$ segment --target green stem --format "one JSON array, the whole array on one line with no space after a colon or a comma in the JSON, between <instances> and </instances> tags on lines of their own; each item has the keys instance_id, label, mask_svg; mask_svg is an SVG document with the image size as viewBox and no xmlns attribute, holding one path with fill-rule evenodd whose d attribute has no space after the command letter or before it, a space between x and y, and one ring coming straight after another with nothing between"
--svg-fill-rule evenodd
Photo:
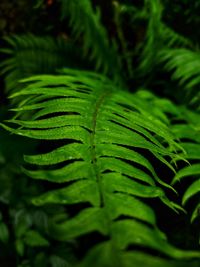
<instances>
[{"instance_id":1,"label":"green stem","mask_svg":"<svg viewBox=\"0 0 200 267\"><path fill-rule=\"evenodd\" d=\"M123 56L123 57L125 60L128 73L128 76L131 77L132 77L133 73L132 68L131 56L130 58L129 53L127 46L127 43L123 32L121 20L120 8L121 8L119 3L117 1L113 1L113 5L115 9L114 18L114 19L116 26L117 34L121 45Z\"/></svg>"}]
</instances>

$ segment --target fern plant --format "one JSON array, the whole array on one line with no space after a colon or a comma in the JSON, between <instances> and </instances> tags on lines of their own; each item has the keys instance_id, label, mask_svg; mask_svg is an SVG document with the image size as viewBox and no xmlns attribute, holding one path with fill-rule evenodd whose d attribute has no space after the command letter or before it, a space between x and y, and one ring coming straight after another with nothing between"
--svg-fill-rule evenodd
<instances>
[{"instance_id":1,"label":"fern plant","mask_svg":"<svg viewBox=\"0 0 200 267\"><path fill-rule=\"evenodd\" d=\"M103 242L94 247L86 258L81 262L79 266L127 266L134 263L134 259L130 260L126 250L130 245L135 245L150 248L170 257L180 259L200 256L198 252L182 251L170 245L165 236L158 228L153 210L141 200L145 198L158 198L166 205L175 210L181 208L167 198L164 188L170 188L156 173L149 159L136 150L140 149L151 151L151 155L173 170L173 166L166 160L167 156L173 160L177 160L180 156L174 152L181 149L166 125L148 111L149 107L147 103L136 96L120 90L109 80L105 77L94 73L68 70L64 70L65 75L59 76L38 76L24 80L30 85L13 96L33 96L27 101L14 110L20 113L32 111L29 120L12 119L7 122L20 127L18 128L1 125L6 129L14 133L27 137L44 140L64 140L65 144L45 154L24 156L25 162L39 167L35 169L25 168L24 172L29 176L35 179L42 179L54 183L64 184L62 188L45 193L32 199L35 205L53 204L72 205L78 203L87 203L89 204L69 220L50 223L50 231L54 238L62 241L66 241L96 231L106 238ZM93 260L97 251L101 254L107 251L108 255L94 264Z\"/></svg>"},{"instance_id":2,"label":"fern plant","mask_svg":"<svg viewBox=\"0 0 200 267\"><path fill-rule=\"evenodd\" d=\"M154 66L162 61L162 52L164 60L172 59L164 56L164 51L173 51L178 46L175 58L180 51L192 46L190 41L180 35L163 22L162 15L164 7L160 1L145 1L143 10L140 11L133 5L130 14L134 14L133 19L141 18L147 20L144 42L133 52L139 57L139 63L132 67L133 57L128 60L127 69L134 68L127 74L123 59L127 57L129 45L116 47L116 42L121 36L125 37L123 25L114 25L123 34L112 40L108 33L102 23L98 6L89 1L62 0L62 17L68 20L72 31L72 35L78 45L82 45L86 61L95 63L89 67L93 71L81 70L80 60L77 68L67 61L71 52L77 51L70 43L62 38L58 40L27 35L6 38L11 47L3 50L4 54L10 55L1 65L11 99L17 99L18 105L11 110L15 115L0 126L12 133L38 141L40 145L48 146L48 151L39 148L37 153L25 155L22 172L44 187L31 199L31 204L35 206L61 208L62 212L53 213L52 218L48 216L45 233L52 242L71 244L75 243L80 247L86 242L87 247L77 259L71 262L71 266L84 267L92 266L99 267L130 267L142 264L147 267L190 266L194 267L199 266L200 252L193 249L196 245L189 249L178 248L170 242L162 226L157 220L160 214L155 205L160 205L170 213L171 209L177 216L184 211L183 205L199 193L199 181L195 179L199 172L199 163L191 161L199 159L199 143L197 122L199 118L198 112L191 115L188 109L175 105L167 99L160 99L148 91L132 88L136 92L132 93L127 90L125 85L129 78L134 79L138 77L155 77ZM51 265L60 267L69 264L57 255L51 255L49 262L44 264L45 252L32 263L34 267ZM48 246L49 242L32 229L28 229L28 234L22 233L25 243ZM182 204L175 197L179 189L176 183L179 179L183 180L186 175L194 177L194 181L191 186L186 186ZM196 72L191 75L189 67L177 77L183 76L183 82L195 78L191 83L197 85ZM121 1L113 4L114 12L120 12L114 15L121 22L120 14ZM198 218L199 202L195 200L192 222ZM185 120L182 124L177 120ZM20 82L20 78L27 78ZM184 119L187 113L188 119Z\"/></svg>"}]
</instances>

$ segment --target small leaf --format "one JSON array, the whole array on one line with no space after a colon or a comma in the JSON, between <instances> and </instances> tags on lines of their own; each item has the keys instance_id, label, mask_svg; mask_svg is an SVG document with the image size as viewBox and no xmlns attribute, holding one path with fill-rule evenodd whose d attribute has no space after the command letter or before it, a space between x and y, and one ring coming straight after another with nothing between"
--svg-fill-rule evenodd
<instances>
[{"instance_id":1,"label":"small leaf","mask_svg":"<svg viewBox=\"0 0 200 267\"><path fill-rule=\"evenodd\" d=\"M19 239L17 239L15 243L16 250L19 255L22 256L24 255L25 247L23 240Z\"/></svg>"},{"instance_id":2,"label":"small leaf","mask_svg":"<svg viewBox=\"0 0 200 267\"><path fill-rule=\"evenodd\" d=\"M200 165L199 163L197 164L193 164L189 166L187 166L182 169L178 172L177 173L174 178L172 182L172 184L176 183L178 181L182 180L184 178L189 176L200 175Z\"/></svg>"},{"instance_id":3,"label":"small leaf","mask_svg":"<svg viewBox=\"0 0 200 267\"><path fill-rule=\"evenodd\" d=\"M191 219L191 223L193 223L195 219L200 217L200 202L195 208L192 214Z\"/></svg>"},{"instance_id":4,"label":"small leaf","mask_svg":"<svg viewBox=\"0 0 200 267\"><path fill-rule=\"evenodd\" d=\"M72 265L67 262L67 261L60 257L56 255L52 255L50 258L51 266L54 267L72 267Z\"/></svg>"},{"instance_id":5,"label":"small leaf","mask_svg":"<svg viewBox=\"0 0 200 267\"><path fill-rule=\"evenodd\" d=\"M200 179L196 180L195 182L193 182L191 186L189 186L184 195L182 201L183 205L185 205L188 200L193 196L198 193L200 193Z\"/></svg>"},{"instance_id":6,"label":"small leaf","mask_svg":"<svg viewBox=\"0 0 200 267\"><path fill-rule=\"evenodd\" d=\"M31 223L29 219L29 216L26 214L22 213L17 216L16 214L16 217L19 217L16 219L15 230L15 234L17 238L19 238L23 236L31 225Z\"/></svg>"},{"instance_id":7,"label":"small leaf","mask_svg":"<svg viewBox=\"0 0 200 267\"><path fill-rule=\"evenodd\" d=\"M35 247L40 246L38 247L43 246L48 246L49 244L49 242L42 236L37 231L31 230L29 231L25 234L24 241L28 246Z\"/></svg>"},{"instance_id":8,"label":"small leaf","mask_svg":"<svg viewBox=\"0 0 200 267\"><path fill-rule=\"evenodd\" d=\"M4 242L2 243L7 243L9 239L9 232L8 228L6 224L2 222L0 222L0 241Z\"/></svg>"}]
</instances>

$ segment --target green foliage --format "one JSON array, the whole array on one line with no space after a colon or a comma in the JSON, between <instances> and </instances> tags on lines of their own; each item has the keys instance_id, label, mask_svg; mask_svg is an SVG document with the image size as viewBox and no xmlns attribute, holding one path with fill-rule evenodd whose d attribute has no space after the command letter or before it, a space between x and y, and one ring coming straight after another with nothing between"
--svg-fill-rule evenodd
<instances>
[{"instance_id":1,"label":"green foliage","mask_svg":"<svg viewBox=\"0 0 200 267\"><path fill-rule=\"evenodd\" d=\"M108 79L95 73L65 70L63 76L38 76L24 80L29 85L14 96L35 96L27 102L14 110L21 113L32 110L32 114L29 120L11 120L7 122L20 126L20 128L13 129L7 126L1 125L13 133L32 138L46 140L65 140L65 144L48 153L24 157L27 163L40 166L38 170L23 169L26 174L35 179L41 179L56 183L70 183L63 188L47 192L33 199L34 205L55 204L71 205L79 203L90 203L90 206L82 210L69 220L58 223L52 221L50 230L55 239L66 241L96 231L108 237L110 241L101 245L104 251L105 247L108 254L106 259L102 258L97 265L102 266L116 262L120 266L125 266L125 256L122 251L131 245L136 245L151 248L175 258L189 258L199 253L182 251L170 246L163 234L157 228L154 214L151 208L140 200L140 198L157 198L173 209L179 208L178 205L169 200L161 186L170 187L158 177L150 161L134 149L143 149L148 151L162 163L173 169L172 165L164 158L168 156L174 161L180 158L174 153L179 147L167 126L149 111L149 105L136 96L120 90ZM98 245L81 264L87 266L95 254L100 245ZM59 167L58 163L64 163L64 167ZM129 218L120 219L122 215ZM51 164L54 168L50 168Z\"/></svg>"},{"instance_id":2,"label":"green foliage","mask_svg":"<svg viewBox=\"0 0 200 267\"><path fill-rule=\"evenodd\" d=\"M144 6L143 10L139 12L139 19L145 20L147 24L146 32L144 41L141 45L141 53L140 57L141 57L140 63L138 71L140 76L141 75L147 74L152 71L152 67L154 67L158 63L159 57L159 51L165 48L180 46L192 46L190 40L182 36L172 29L162 21L163 6L160 0L150 1L151 0L146 0ZM136 19L138 16L138 10L136 13Z\"/></svg>"},{"instance_id":3,"label":"green foliage","mask_svg":"<svg viewBox=\"0 0 200 267\"><path fill-rule=\"evenodd\" d=\"M9 239L9 231L7 225L2 221L0 221L0 241L4 243L7 243Z\"/></svg>"},{"instance_id":4,"label":"green foliage","mask_svg":"<svg viewBox=\"0 0 200 267\"><path fill-rule=\"evenodd\" d=\"M159 107L162 111L171 115L171 120L169 123L171 126L173 133L179 141L186 154L183 155L186 160L188 160L189 164L187 164L181 168L176 173L172 181L172 185L179 183L184 179L189 181L188 186L184 193L182 197L182 203L184 207L189 200L190 202L192 197L199 194L199 180L198 176L200 172L200 159L199 155L200 149L200 140L199 131L200 127L199 114L186 108L185 106L176 106L172 103L168 101L159 99L154 96L150 95L152 101L153 99L153 104ZM192 222L197 219L199 219L199 199L197 196L197 201L195 201L195 207L190 209Z\"/></svg>"},{"instance_id":5,"label":"green foliage","mask_svg":"<svg viewBox=\"0 0 200 267\"><path fill-rule=\"evenodd\" d=\"M7 43L8 47L0 50L5 54L9 56L0 64L1 70L1 74L6 74L5 82L7 90L17 90L17 84L20 79L33 75L38 74L46 74L55 73L59 69L63 67L75 67L74 61L75 61L79 53L73 43L69 41L62 37L55 39L49 36L45 37L40 37L29 34L27 35L16 35L4 38Z\"/></svg>"},{"instance_id":6,"label":"green foliage","mask_svg":"<svg viewBox=\"0 0 200 267\"><path fill-rule=\"evenodd\" d=\"M193 37L170 23L172 18L165 15L169 10L166 4L167 0L144 1L139 3L126 0L113 2L61 0L59 1L37 1L36 8L56 8L60 3L62 21L68 26L55 35L42 37L30 34L6 36L4 40L7 47L2 48L1 72L5 80L5 92L10 98L8 108L15 115L5 114L6 119L1 125L0 136L3 141L0 145L0 178L1 182L0 197L0 260L12 254L16 257L14 264L18 267L132 267L142 265L149 267L198 267L200 262L199 243L200 174L199 99L199 59L198 44ZM198 25L198 19L191 19L188 24ZM179 4L175 3L171 7L173 13ZM193 10L188 6L188 14Z\"/></svg>"},{"instance_id":7,"label":"green foliage","mask_svg":"<svg viewBox=\"0 0 200 267\"><path fill-rule=\"evenodd\" d=\"M199 119L198 115L188 110L183 109L181 117L187 121L185 123L173 126L173 131L179 139L183 140L182 145L187 153L186 158L190 161L191 165L186 166L178 171L175 176L172 182L175 183L180 182L184 179L189 181L189 184L182 197L182 203L184 206L190 201L191 203L191 198L195 196L199 193L200 189L199 185L200 181L198 177L200 173L200 159L199 155L200 149L199 127L200 127ZM199 199L198 197L194 208L189 210L192 212L191 221L193 222L194 220L199 218ZM189 116L186 115L189 114Z\"/></svg>"},{"instance_id":8,"label":"green foliage","mask_svg":"<svg viewBox=\"0 0 200 267\"><path fill-rule=\"evenodd\" d=\"M196 103L199 107L199 103L200 95L198 91L198 87L200 80L200 74L199 70L200 64L200 58L199 51L194 51L182 48L182 49L178 48L180 49L168 49L161 51L160 56L160 60L164 62L165 62L165 67L167 70L172 72L172 79L178 80L179 83L181 87L185 88L186 90L185 94L193 104Z\"/></svg>"},{"instance_id":9,"label":"green foliage","mask_svg":"<svg viewBox=\"0 0 200 267\"><path fill-rule=\"evenodd\" d=\"M103 73L109 75L117 83L122 83L122 70L120 64L120 59L118 54L116 50L116 43L110 44L111 42L106 31L101 22L100 11L97 7L95 11L90 0L84 0L80 1L76 0L61 0L62 5L61 9L62 13L62 18L69 17L69 23L72 28L75 38L82 36L83 40L83 51L85 56L89 59L95 61L95 69L99 70Z\"/></svg>"}]
</instances>

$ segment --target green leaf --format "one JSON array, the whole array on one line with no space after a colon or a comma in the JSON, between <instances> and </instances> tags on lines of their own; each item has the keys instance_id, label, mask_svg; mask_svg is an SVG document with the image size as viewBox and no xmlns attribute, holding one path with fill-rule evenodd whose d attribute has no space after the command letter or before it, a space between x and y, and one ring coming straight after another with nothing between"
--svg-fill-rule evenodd
<instances>
[{"instance_id":1,"label":"green leaf","mask_svg":"<svg viewBox=\"0 0 200 267\"><path fill-rule=\"evenodd\" d=\"M70 264L64 259L56 255L52 255L50 258L51 266L54 267L72 267L72 265Z\"/></svg>"},{"instance_id":2,"label":"green leaf","mask_svg":"<svg viewBox=\"0 0 200 267\"><path fill-rule=\"evenodd\" d=\"M90 233L94 231L98 231L104 235L106 235L108 230L108 225L107 218L106 218L104 210L101 210L97 208L87 208L79 213L78 215L67 221L63 223L57 224L52 223L50 227L50 231L51 233L54 237L55 238L59 240L70 240L84 234Z\"/></svg>"},{"instance_id":3,"label":"green leaf","mask_svg":"<svg viewBox=\"0 0 200 267\"><path fill-rule=\"evenodd\" d=\"M7 243L9 239L9 230L6 224L1 221L0 224L0 241L4 242L2 243Z\"/></svg>"},{"instance_id":4,"label":"green leaf","mask_svg":"<svg viewBox=\"0 0 200 267\"><path fill-rule=\"evenodd\" d=\"M28 231L27 231L23 239L24 239L24 243L31 247L38 247L49 246L49 242L38 232L34 230L30 230Z\"/></svg>"},{"instance_id":5,"label":"green leaf","mask_svg":"<svg viewBox=\"0 0 200 267\"><path fill-rule=\"evenodd\" d=\"M15 241L15 246L17 253L21 256L23 256L25 251L25 245L23 241L24 240L18 239Z\"/></svg>"},{"instance_id":6,"label":"green leaf","mask_svg":"<svg viewBox=\"0 0 200 267\"><path fill-rule=\"evenodd\" d=\"M191 218L191 223L193 223L195 219L199 218L200 216L200 203L198 203L193 212Z\"/></svg>"},{"instance_id":7,"label":"green leaf","mask_svg":"<svg viewBox=\"0 0 200 267\"><path fill-rule=\"evenodd\" d=\"M184 194L182 201L184 205L185 205L188 200L193 196L198 193L200 193L200 179L198 179L195 181L189 186Z\"/></svg>"},{"instance_id":8,"label":"green leaf","mask_svg":"<svg viewBox=\"0 0 200 267\"><path fill-rule=\"evenodd\" d=\"M192 164L191 166L187 166L181 169L180 170L175 176L172 182L172 184L176 183L176 182L181 180L189 176L191 176L200 175L200 164L198 163L196 164Z\"/></svg>"},{"instance_id":9,"label":"green leaf","mask_svg":"<svg viewBox=\"0 0 200 267\"><path fill-rule=\"evenodd\" d=\"M190 143L182 143L182 147L183 147L187 154L186 153L186 158L190 160L194 160L192 159L199 160L200 158L200 144Z\"/></svg>"}]
</instances>

